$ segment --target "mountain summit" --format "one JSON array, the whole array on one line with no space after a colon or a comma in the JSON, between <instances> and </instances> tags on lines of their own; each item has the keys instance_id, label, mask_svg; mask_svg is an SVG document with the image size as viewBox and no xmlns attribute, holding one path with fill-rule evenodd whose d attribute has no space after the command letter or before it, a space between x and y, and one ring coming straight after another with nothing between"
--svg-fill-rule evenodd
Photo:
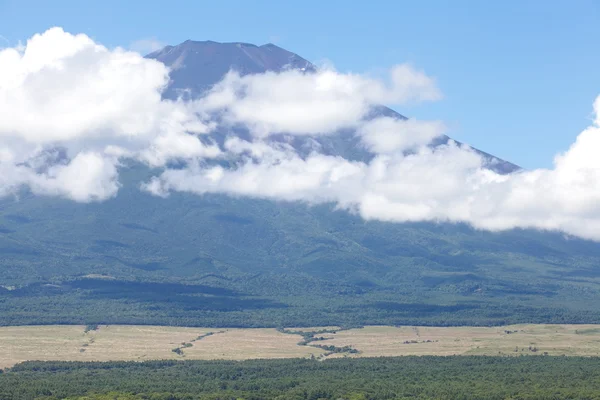
<instances>
[{"instance_id":1,"label":"mountain summit","mask_svg":"<svg viewBox=\"0 0 600 400\"><path fill-rule=\"evenodd\" d=\"M315 70L314 65L296 54L269 43L261 46L241 42L221 43L210 41L196 41L188 40L178 45L166 47L150 54L146 57L160 61L172 69L171 76L172 82L165 96L170 97L177 96L183 90L190 90L196 95L201 93L219 81L229 70L235 70L242 75L262 73L269 71L280 72L288 68L304 70Z\"/></svg>"}]
</instances>

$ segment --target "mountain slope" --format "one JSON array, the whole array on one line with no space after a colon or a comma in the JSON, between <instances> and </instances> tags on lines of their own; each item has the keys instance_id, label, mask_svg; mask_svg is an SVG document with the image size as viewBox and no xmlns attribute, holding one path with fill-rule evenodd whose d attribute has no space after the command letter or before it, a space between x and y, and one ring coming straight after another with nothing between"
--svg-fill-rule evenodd
<instances>
[{"instance_id":1,"label":"mountain slope","mask_svg":"<svg viewBox=\"0 0 600 400\"><path fill-rule=\"evenodd\" d=\"M228 326L245 326L393 324L498 324L518 322L600 322L600 315L595 306L600 297L600 247L597 243L563 237L559 234L518 230L501 233L481 232L459 224L400 224L366 221L327 205L312 207L302 204L213 195L198 196L176 193L162 200L139 190L138 185L156 172L136 164L121 167L122 188L117 197L101 204L79 204L55 198L39 197L24 193L17 198L0 199L0 324L69 323L131 323ZM220 44L213 42L187 42L149 55L174 67L169 95L176 95L179 89L190 87L197 96L233 67L247 73L288 68L313 68L305 59L272 45ZM352 141L352 132L322 139L328 153L361 159L369 156ZM518 167L489 156L498 168L508 173ZM383 106L379 112L403 117Z\"/></svg>"}]
</instances>

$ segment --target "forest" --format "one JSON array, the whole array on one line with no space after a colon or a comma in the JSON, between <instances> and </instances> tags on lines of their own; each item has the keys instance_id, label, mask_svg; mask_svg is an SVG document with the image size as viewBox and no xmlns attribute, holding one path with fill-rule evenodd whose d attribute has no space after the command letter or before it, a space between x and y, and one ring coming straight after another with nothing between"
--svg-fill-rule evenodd
<instances>
[{"instance_id":1,"label":"forest","mask_svg":"<svg viewBox=\"0 0 600 400\"><path fill-rule=\"evenodd\" d=\"M424 298L425 294L413 293L411 288L353 288L338 282L327 285L307 279L286 277L255 276L248 280L239 279L224 286L128 280L80 278L60 283L33 284L10 290L0 290L0 326L48 324L92 324L165 325L199 327L257 327L330 326L357 327L369 325L491 326L525 323L599 323L600 311L590 306L595 303L569 302L560 303L554 297L546 298L542 305L530 304L538 296L526 296L527 301L516 295L466 298L453 293L438 293L439 298Z\"/></svg>"},{"instance_id":2,"label":"forest","mask_svg":"<svg viewBox=\"0 0 600 400\"><path fill-rule=\"evenodd\" d=\"M533 356L511 357L474 357L470 356L440 357L421 357L373 358L356 359L344 358L321 361L302 359L233 361L169 361L129 362L28 362L16 365L0 374L0 400L110 399L160 400L223 399L346 399L350 400L373 399L600 399L600 358Z\"/></svg>"},{"instance_id":3,"label":"forest","mask_svg":"<svg viewBox=\"0 0 600 400\"><path fill-rule=\"evenodd\" d=\"M598 292L600 247L595 243L548 232L515 230L507 232L483 232L461 224L408 223L400 224L369 221L327 205L316 206L214 195L200 197L176 193L164 200L141 193L137 187L125 186L118 197L99 204L75 204L66 200L24 195L17 200L0 198L0 325L55 324L141 324L218 327L350 326L371 325L500 325L518 323L599 323ZM144 181L150 172L142 168L123 169L123 181Z\"/></svg>"}]
</instances>

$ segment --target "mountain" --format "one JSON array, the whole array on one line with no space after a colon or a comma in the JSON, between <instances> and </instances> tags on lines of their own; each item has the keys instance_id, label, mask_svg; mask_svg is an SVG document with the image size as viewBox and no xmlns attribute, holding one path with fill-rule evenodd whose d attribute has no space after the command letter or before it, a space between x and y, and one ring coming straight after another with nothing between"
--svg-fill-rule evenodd
<instances>
[{"instance_id":1,"label":"mountain","mask_svg":"<svg viewBox=\"0 0 600 400\"><path fill-rule=\"evenodd\" d=\"M528 322L600 322L600 313L595 305L600 299L600 245L554 233L520 230L497 233L482 232L461 224L369 222L329 205L318 206L215 195L174 194L165 200L140 191L138 185L155 173L140 165L130 165L120 170L123 187L116 198L97 204L85 204L24 193L17 198L0 198L0 324L81 323L124 323L211 326L267 326L392 324L481 325ZM188 87L192 96L199 96L232 68L244 73L300 68L310 73L315 67L299 56L273 45L256 46L245 43L187 42L148 55L169 65L173 70L167 96L176 96ZM351 132L320 139L326 152L360 160L370 155L356 145ZM505 173L519 167L487 154L491 166ZM404 117L383 105L377 112L399 118ZM60 152L43 157L61 158Z\"/></svg>"},{"instance_id":2,"label":"mountain","mask_svg":"<svg viewBox=\"0 0 600 400\"><path fill-rule=\"evenodd\" d=\"M160 61L171 68L171 83L165 95L171 98L181 95L183 91L191 91L191 96L197 96L222 79L229 70L235 70L242 75L262 73L269 71L280 72L288 68L310 71L315 71L314 65L297 55L272 44L268 44L261 46L245 43L221 43L210 41L199 42L188 40L176 46L168 46L146 56Z\"/></svg>"},{"instance_id":3,"label":"mountain","mask_svg":"<svg viewBox=\"0 0 600 400\"><path fill-rule=\"evenodd\" d=\"M188 40L176 46L168 46L146 56L161 62L172 69L170 85L163 95L167 98L197 98L219 81L232 69L241 75L265 73L269 71L280 72L290 69L312 72L316 71L317 67L302 57L270 43L260 46L241 42L227 43L220 43L212 41L194 41ZM365 161L373 156L362 149L354 132L350 131L337 134L313 138L305 137L295 137L293 145L298 149L310 148L309 141L316 140L325 154L342 156L348 159ZM518 166L477 149L474 149L488 161L488 167L500 173L509 173L518 170ZM379 106L372 112L372 117L385 116L400 119L406 119L406 117L385 106ZM435 140L434 145L445 144L451 139L445 135Z\"/></svg>"}]
</instances>

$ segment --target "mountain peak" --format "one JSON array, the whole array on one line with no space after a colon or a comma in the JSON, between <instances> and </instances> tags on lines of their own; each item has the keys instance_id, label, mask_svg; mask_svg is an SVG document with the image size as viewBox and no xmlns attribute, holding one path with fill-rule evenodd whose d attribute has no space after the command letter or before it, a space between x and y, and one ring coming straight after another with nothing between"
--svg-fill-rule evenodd
<instances>
[{"instance_id":1,"label":"mountain peak","mask_svg":"<svg viewBox=\"0 0 600 400\"><path fill-rule=\"evenodd\" d=\"M218 42L210 40L202 41L197 41L189 39L176 46L199 47L208 45L217 46L226 46L247 47L260 47L254 44L243 42Z\"/></svg>"},{"instance_id":2,"label":"mountain peak","mask_svg":"<svg viewBox=\"0 0 600 400\"><path fill-rule=\"evenodd\" d=\"M171 76L172 82L166 95L168 97L177 97L184 90L192 90L192 96L200 94L217 82L229 71L233 70L243 75L261 73L269 71L279 72L288 69L315 70L315 66L297 54L290 52L271 43L259 46L243 42L231 42L199 41L187 40L177 45L165 47L146 56L162 62L172 69Z\"/></svg>"}]
</instances>

